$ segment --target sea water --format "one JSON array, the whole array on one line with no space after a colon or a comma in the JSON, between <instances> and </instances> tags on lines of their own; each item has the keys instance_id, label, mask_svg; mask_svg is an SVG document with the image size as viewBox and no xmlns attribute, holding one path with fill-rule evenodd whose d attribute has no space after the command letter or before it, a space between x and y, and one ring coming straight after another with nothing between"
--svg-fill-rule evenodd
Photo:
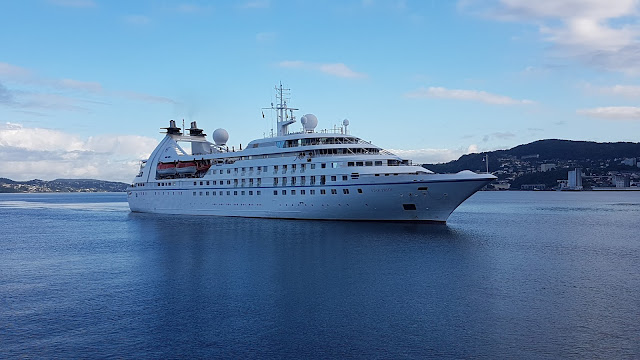
<instances>
[{"instance_id":1,"label":"sea water","mask_svg":"<svg viewBox=\"0 0 640 360\"><path fill-rule=\"evenodd\" d=\"M125 194L0 194L0 358L490 358L640 358L640 192L480 192L468 200L450 218L447 225L434 225L280 220L161 215L129 213Z\"/></svg>"}]
</instances>

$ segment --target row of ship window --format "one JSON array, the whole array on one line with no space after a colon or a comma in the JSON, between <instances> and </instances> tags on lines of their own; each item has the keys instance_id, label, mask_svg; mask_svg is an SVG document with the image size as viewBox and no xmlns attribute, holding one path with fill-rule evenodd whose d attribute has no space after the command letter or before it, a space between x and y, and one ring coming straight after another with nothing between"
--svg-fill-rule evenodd
<instances>
[{"instance_id":1,"label":"row of ship window","mask_svg":"<svg viewBox=\"0 0 640 360\"><path fill-rule=\"evenodd\" d=\"M290 147L307 146L317 145L334 144L357 144L361 141L359 138L341 137L328 137L324 138L307 138L299 139L287 140L283 142L276 142L277 146L286 148Z\"/></svg>"},{"instance_id":2,"label":"row of ship window","mask_svg":"<svg viewBox=\"0 0 640 360\"><path fill-rule=\"evenodd\" d=\"M301 158L307 157L307 161L310 162L312 157L331 155L379 155L381 151L377 148L372 148L357 147L353 148L327 148L311 150L307 150L297 154ZM223 163L232 163L239 160L266 159L273 158L279 158L286 156L296 155L295 153L289 152L275 152L277 153L254 155L242 156L220 159ZM261 143L259 147L268 146L274 146ZM250 147L255 148L256 143Z\"/></svg>"},{"instance_id":3,"label":"row of ship window","mask_svg":"<svg viewBox=\"0 0 640 360\"><path fill-rule=\"evenodd\" d=\"M231 195L232 191L226 190L228 191L198 191L200 192L193 191L193 196L214 196L218 195L221 196L225 194L227 195ZM288 195L286 194L295 195L299 194L302 195L306 195L308 190L304 189L300 189L298 193L294 188L288 191L286 190L273 190L273 195ZM247 192L249 196L250 195L262 195L260 190L254 191L250 190L248 191L240 191L240 195L246 195ZM316 195L316 190L311 188L308 192L309 195ZM350 189L342 189L342 193L346 195L350 194ZM338 189L330 189L330 194L338 194ZM322 196L323 195L327 194L326 189L320 189L319 192ZM362 189L358 188L357 193L361 194L363 193ZM238 195L239 191L233 191L233 195Z\"/></svg>"},{"instance_id":4,"label":"row of ship window","mask_svg":"<svg viewBox=\"0 0 640 360\"><path fill-rule=\"evenodd\" d=\"M195 186L199 185L203 186L218 185L228 185L232 184L231 180L215 180L211 181L207 180L208 181L194 181L193 184ZM255 185L260 186L262 185L262 178L256 178L255 180L251 178L249 179L241 179L240 183L237 179L233 179L233 185L236 186L240 184L243 186L247 184L251 186ZM273 185L278 185L287 186L289 178L285 177L279 178L273 178ZM298 177L291 177L291 185L306 185L306 176L300 176L300 183L297 183ZM162 187L169 186L176 186L175 182L159 182L158 186ZM309 176L310 185L316 185L316 176ZM324 185L326 182L326 176L322 175L320 178L320 185ZM330 181L337 181L338 177L334 175L330 177ZM341 178L344 182L348 180L348 175L342 175Z\"/></svg>"},{"instance_id":5,"label":"row of ship window","mask_svg":"<svg viewBox=\"0 0 640 360\"><path fill-rule=\"evenodd\" d=\"M284 173L290 168L293 173L297 170L297 164L291 164L289 168L288 165L272 165L274 172L278 172L280 167ZM254 169L254 167L244 167L240 168L226 169L227 174L231 174L232 169L235 175L240 171L243 173L247 171L252 172ZM269 166L257 166L256 169L259 172L266 172L269 170ZM332 162L334 163L329 163L331 168L337 168L340 164L336 162ZM307 164L299 164L300 171L304 171L307 167ZM313 163L312 164L308 164L310 169L316 169L317 164ZM327 168L327 163L320 163L320 168L324 169ZM221 169L217 171L220 174L224 174L225 170ZM215 169L212 174L216 173Z\"/></svg>"},{"instance_id":6,"label":"row of ship window","mask_svg":"<svg viewBox=\"0 0 640 360\"><path fill-rule=\"evenodd\" d=\"M272 165L274 173L281 169L285 173L289 168L293 172L297 171L298 165L301 171L305 171L308 165L310 169L316 169L316 163L307 164L301 163L303 164L280 165ZM362 166L383 166L383 162L381 159L376 161L353 161L347 162L347 167ZM226 169L226 174L231 174L232 170L236 175L239 171L244 172L248 171L250 172L254 171L254 167L242 167L240 168ZM320 168L325 169L328 165L332 168L338 168L341 163L337 162L332 162L330 163L320 163ZM257 166L255 171L262 172L266 172L269 170L269 166ZM394 160L387 160L387 165L391 166L400 164L402 161ZM217 171L220 175L225 173L225 169L221 169ZM215 170L211 174L215 174Z\"/></svg>"},{"instance_id":7,"label":"row of ship window","mask_svg":"<svg viewBox=\"0 0 640 360\"><path fill-rule=\"evenodd\" d=\"M231 180L193 181L193 186L199 186L224 185L232 185L237 186L239 185L244 186L248 184L248 186L262 186L262 178L257 178L255 179L251 178L249 179L239 179L241 180L235 179ZM304 176L299 177L300 182L297 181L298 177L284 177L280 178L276 177L273 178L273 185L276 186L298 185L302 186L306 185L306 177ZM332 175L328 178L333 182L338 181L338 177L343 181L348 181L349 177L348 175ZM176 182L159 182L157 186L161 187L172 186L176 186ZM309 185L316 185L316 176L309 176ZM326 183L326 176L321 174L319 184L324 186ZM352 174L351 178L355 180L359 178L359 174ZM385 176L398 175L397 173L395 174L382 174ZM381 174L375 174L375 176L380 176ZM137 186L142 186L144 185L137 184Z\"/></svg>"}]
</instances>

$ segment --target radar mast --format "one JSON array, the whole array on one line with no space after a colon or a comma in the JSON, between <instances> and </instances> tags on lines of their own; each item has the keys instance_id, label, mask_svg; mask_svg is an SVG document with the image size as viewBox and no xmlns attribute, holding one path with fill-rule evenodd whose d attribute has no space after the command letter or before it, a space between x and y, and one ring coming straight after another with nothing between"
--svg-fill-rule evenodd
<instances>
[{"instance_id":1,"label":"radar mast","mask_svg":"<svg viewBox=\"0 0 640 360\"><path fill-rule=\"evenodd\" d=\"M282 82L280 85L275 87L276 93L276 104L271 103L271 107L263 108L264 109L268 109L275 110L277 114L277 136L283 136L288 134L288 126L296 122L294 114L293 116L293 111L300 109L295 108L289 108L287 105L288 100L290 100L290 89L283 88Z\"/></svg>"}]
</instances>

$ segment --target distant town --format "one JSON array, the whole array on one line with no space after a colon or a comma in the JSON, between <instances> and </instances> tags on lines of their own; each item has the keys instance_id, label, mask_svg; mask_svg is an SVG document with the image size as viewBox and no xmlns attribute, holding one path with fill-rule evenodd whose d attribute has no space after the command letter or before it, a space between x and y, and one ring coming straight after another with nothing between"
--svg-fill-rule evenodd
<instances>
[{"instance_id":1,"label":"distant town","mask_svg":"<svg viewBox=\"0 0 640 360\"><path fill-rule=\"evenodd\" d=\"M621 158L593 161L587 163L578 161L558 161L554 162L540 161L538 153L519 158L507 157L497 159L500 164L499 169L490 172L500 179L489 185L487 189L502 190L564 190L569 191L592 190L640 190L640 171L638 158ZM539 182L522 182L527 178L533 180L540 179ZM560 174L565 174L564 178L558 179ZM552 175L545 177L545 172ZM549 183L549 179L556 181ZM518 187L512 188L515 183Z\"/></svg>"},{"instance_id":2,"label":"distant town","mask_svg":"<svg viewBox=\"0 0 640 360\"><path fill-rule=\"evenodd\" d=\"M570 191L593 190L597 191L618 190L640 190L640 143L621 142L617 143L602 143L579 141L553 140L542 140L505 150L465 155L459 159L445 164L425 164L425 168L438 172L455 172L467 169L478 172L489 172L498 177L497 181L487 186L487 190L565 190Z\"/></svg>"},{"instance_id":3,"label":"distant town","mask_svg":"<svg viewBox=\"0 0 640 360\"><path fill-rule=\"evenodd\" d=\"M57 192L125 192L127 184L123 183L90 179L59 179L48 181L42 180L16 181L4 178L0 178L0 193L34 193Z\"/></svg>"}]
</instances>

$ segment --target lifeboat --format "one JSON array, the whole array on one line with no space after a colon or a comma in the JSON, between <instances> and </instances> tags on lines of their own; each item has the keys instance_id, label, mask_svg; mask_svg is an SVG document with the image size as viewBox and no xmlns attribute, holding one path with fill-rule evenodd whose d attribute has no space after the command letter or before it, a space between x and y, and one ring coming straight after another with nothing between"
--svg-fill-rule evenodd
<instances>
[{"instance_id":1,"label":"lifeboat","mask_svg":"<svg viewBox=\"0 0 640 360\"><path fill-rule=\"evenodd\" d=\"M176 165L176 169L177 173L182 174L195 174L197 170L197 166L195 162L193 161L188 161L186 162L180 162Z\"/></svg>"},{"instance_id":2,"label":"lifeboat","mask_svg":"<svg viewBox=\"0 0 640 360\"><path fill-rule=\"evenodd\" d=\"M175 175L176 173L176 165L173 163L158 163L157 166L157 174L160 175L166 176L167 175Z\"/></svg>"}]
</instances>

